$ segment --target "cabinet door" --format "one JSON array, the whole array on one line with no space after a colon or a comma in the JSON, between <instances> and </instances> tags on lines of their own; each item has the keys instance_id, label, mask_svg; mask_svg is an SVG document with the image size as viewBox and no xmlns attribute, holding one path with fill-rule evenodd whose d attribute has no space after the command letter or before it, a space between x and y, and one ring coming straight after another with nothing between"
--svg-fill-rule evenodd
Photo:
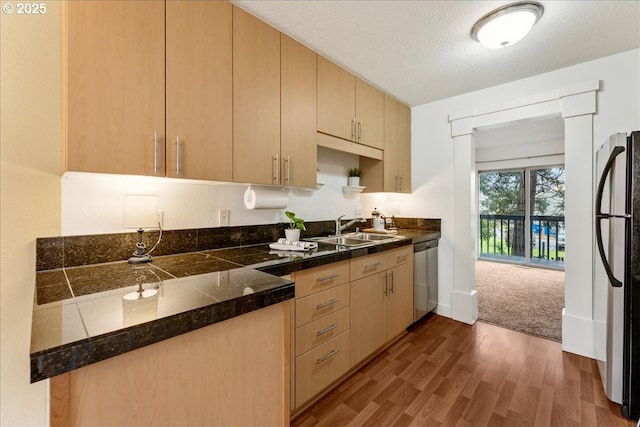
<instances>
[{"instance_id":1,"label":"cabinet door","mask_svg":"<svg viewBox=\"0 0 640 427\"><path fill-rule=\"evenodd\" d=\"M322 56L317 55L317 85L318 131L344 139L355 141L355 76Z\"/></svg>"},{"instance_id":2,"label":"cabinet door","mask_svg":"<svg viewBox=\"0 0 640 427\"><path fill-rule=\"evenodd\" d=\"M286 185L316 188L317 178L317 128L316 53L282 33L281 40L281 140L280 152L282 157L282 184Z\"/></svg>"},{"instance_id":3,"label":"cabinet door","mask_svg":"<svg viewBox=\"0 0 640 427\"><path fill-rule=\"evenodd\" d=\"M399 113L400 103L385 94L384 101L384 145L383 164L384 186L384 191L389 192L393 192L397 191L398 185L397 165L399 160L398 139Z\"/></svg>"},{"instance_id":4,"label":"cabinet door","mask_svg":"<svg viewBox=\"0 0 640 427\"><path fill-rule=\"evenodd\" d=\"M232 7L230 3L213 1L179 1L169 0L166 4L166 115L167 155L166 176L208 180L232 181Z\"/></svg>"},{"instance_id":5,"label":"cabinet door","mask_svg":"<svg viewBox=\"0 0 640 427\"><path fill-rule=\"evenodd\" d=\"M356 137L357 142L380 149L384 149L384 94L379 90L360 79L356 78L356 118L357 122Z\"/></svg>"},{"instance_id":6,"label":"cabinet door","mask_svg":"<svg viewBox=\"0 0 640 427\"><path fill-rule=\"evenodd\" d=\"M72 1L66 5L66 100L66 170L164 176L165 80L165 1Z\"/></svg>"},{"instance_id":7,"label":"cabinet door","mask_svg":"<svg viewBox=\"0 0 640 427\"><path fill-rule=\"evenodd\" d=\"M399 186L398 191L405 193L411 193L411 112L410 108L402 104L399 104L398 109L398 160L397 173L399 177Z\"/></svg>"},{"instance_id":8,"label":"cabinet door","mask_svg":"<svg viewBox=\"0 0 640 427\"><path fill-rule=\"evenodd\" d=\"M386 314L387 324L387 340L390 340L405 330L413 321L413 262L408 262L390 270L387 274L388 287L387 310Z\"/></svg>"},{"instance_id":9,"label":"cabinet door","mask_svg":"<svg viewBox=\"0 0 640 427\"><path fill-rule=\"evenodd\" d=\"M385 299L386 273L384 272L351 282L351 367L355 365L364 359L386 342L386 316Z\"/></svg>"},{"instance_id":10,"label":"cabinet door","mask_svg":"<svg viewBox=\"0 0 640 427\"><path fill-rule=\"evenodd\" d=\"M233 181L260 184L279 184L280 122L280 34L277 30L233 5Z\"/></svg>"}]
</instances>

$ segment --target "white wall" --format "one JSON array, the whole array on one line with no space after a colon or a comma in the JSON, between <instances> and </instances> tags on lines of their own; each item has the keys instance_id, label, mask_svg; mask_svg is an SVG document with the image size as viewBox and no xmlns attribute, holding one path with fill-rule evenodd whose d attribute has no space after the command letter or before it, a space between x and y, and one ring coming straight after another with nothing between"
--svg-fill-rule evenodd
<instances>
[{"instance_id":1,"label":"white wall","mask_svg":"<svg viewBox=\"0 0 640 427\"><path fill-rule=\"evenodd\" d=\"M60 234L60 228L61 100L60 33L60 3L48 1L46 15L32 16L0 13L0 120L1 160L0 223L1 249L0 290L0 426L48 426L48 380L30 384L30 344L35 275L35 239L40 236Z\"/></svg>"},{"instance_id":2,"label":"white wall","mask_svg":"<svg viewBox=\"0 0 640 427\"><path fill-rule=\"evenodd\" d=\"M250 210L244 207L243 198L246 185L149 177L124 176L103 174L67 173L62 180L62 235L77 235L128 232L122 225L123 194L151 194L158 196L158 209L164 212L164 229L181 229L219 227L218 209L230 209L230 226L262 224L285 222L284 211L289 210L307 221L330 220L342 215L352 219L360 209L360 194L344 194L341 187L346 185L348 169L358 165L358 156L338 152L320 147L318 151L318 181L325 184L316 191L293 189L290 193L287 209L260 209Z\"/></svg>"},{"instance_id":3,"label":"white wall","mask_svg":"<svg viewBox=\"0 0 640 427\"><path fill-rule=\"evenodd\" d=\"M595 152L601 142L610 134L616 132L626 132L640 128L640 49L631 51L514 82L412 108L412 179L414 183L414 194L407 209L413 217L427 215L442 218L442 231L443 235L440 260L440 304L445 307L451 304L454 270L453 260L454 248L446 245L453 241L452 219L454 215L453 208L453 180L454 148L447 114L465 110L510 102L515 99L522 99L584 81L601 80L601 85L597 97L597 112L593 122L594 141L584 148ZM584 185L593 186L592 182L586 181Z\"/></svg>"}]
</instances>

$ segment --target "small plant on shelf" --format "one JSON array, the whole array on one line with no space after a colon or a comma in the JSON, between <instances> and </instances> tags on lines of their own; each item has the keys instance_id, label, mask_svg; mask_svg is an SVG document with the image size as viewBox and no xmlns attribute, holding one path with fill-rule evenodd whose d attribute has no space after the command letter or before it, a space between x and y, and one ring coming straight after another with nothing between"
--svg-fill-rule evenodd
<instances>
[{"instance_id":1,"label":"small plant on shelf","mask_svg":"<svg viewBox=\"0 0 640 427\"><path fill-rule=\"evenodd\" d=\"M348 170L348 186L352 186L356 187L360 185L360 176L361 170L357 167L355 167Z\"/></svg>"}]
</instances>

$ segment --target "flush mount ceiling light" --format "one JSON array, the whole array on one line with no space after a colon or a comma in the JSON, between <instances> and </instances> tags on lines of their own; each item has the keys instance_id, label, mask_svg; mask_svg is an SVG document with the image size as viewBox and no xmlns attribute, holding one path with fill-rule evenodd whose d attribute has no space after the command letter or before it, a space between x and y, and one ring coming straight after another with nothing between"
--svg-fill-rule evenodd
<instances>
[{"instance_id":1,"label":"flush mount ceiling light","mask_svg":"<svg viewBox=\"0 0 640 427\"><path fill-rule=\"evenodd\" d=\"M544 10L542 4L535 2L519 2L506 5L495 10L486 15L474 24L471 33L472 38L488 48L496 49L508 46L513 44L524 38L538 20L542 17Z\"/></svg>"}]
</instances>

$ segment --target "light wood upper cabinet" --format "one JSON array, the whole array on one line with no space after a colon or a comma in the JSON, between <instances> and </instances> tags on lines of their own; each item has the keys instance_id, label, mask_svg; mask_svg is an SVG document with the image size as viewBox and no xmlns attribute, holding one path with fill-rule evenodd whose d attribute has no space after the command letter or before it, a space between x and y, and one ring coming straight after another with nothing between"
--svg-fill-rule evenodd
<instances>
[{"instance_id":1,"label":"light wood upper cabinet","mask_svg":"<svg viewBox=\"0 0 640 427\"><path fill-rule=\"evenodd\" d=\"M67 1L64 43L66 97L64 102L66 139L65 170L164 176L165 84L165 1L146 0L120 2L102 1Z\"/></svg>"},{"instance_id":2,"label":"light wood upper cabinet","mask_svg":"<svg viewBox=\"0 0 640 427\"><path fill-rule=\"evenodd\" d=\"M316 54L312 51L284 34L281 34L281 139L280 143L281 165L281 184L289 186L316 187L317 183L317 139Z\"/></svg>"},{"instance_id":3,"label":"light wood upper cabinet","mask_svg":"<svg viewBox=\"0 0 640 427\"><path fill-rule=\"evenodd\" d=\"M356 142L382 149L384 145L384 94L379 90L358 78L355 79L356 87Z\"/></svg>"},{"instance_id":4,"label":"light wood upper cabinet","mask_svg":"<svg viewBox=\"0 0 640 427\"><path fill-rule=\"evenodd\" d=\"M217 1L181 1L167 0L166 5L166 131L167 138L166 151L166 175L172 177L225 181L232 181L232 7L230 3Z\"/></svg>"},{"instance_id":5,"label":"light wood upper cabinet","mask_svg":"<svg viewBox=\"0 0 640 427\"><path fill-rule=\"evenodd\" d=\"M355 76L322 56L317 55L317 91L318 117L317 130L343 139L354 141L356 128L355 123Z\"/></svg>"},{"instance_id":6,"label":"light wood upper cabinet","mask_svg":"<svg viewBox=\"0 0 640 427\"><path fill-rule=\"evenodd\" d=\"M384 96L382 92L330 61L318 55L318 131L347 140L382 149L383 145Z\"/></svg>"},{"instance_id":7,"label":"light wood upper cabinet","mask_svg":"<svg viewBox=\"0 0 640 427\"><path fill-rule=\"evenodd\" d=\"M234 142L233 151L233 181L260 184L280 184L280 32L233 5L233 128Z\"/></svg>"},{"instance_id":8,"label":"light wood upper cabinet","mask_svg":"<svg viewBox=\"0 0 640 427\"><path fill-rule=\"evenodd\" d=\"M384 191L391 192L398 192L411 193L411 140L410 136L411 128L411 113L409 107L402 104L385 94L384 101L384 158L383 162L384 176L383 180L384 184Z\"/></svg>"}]
</instances>

